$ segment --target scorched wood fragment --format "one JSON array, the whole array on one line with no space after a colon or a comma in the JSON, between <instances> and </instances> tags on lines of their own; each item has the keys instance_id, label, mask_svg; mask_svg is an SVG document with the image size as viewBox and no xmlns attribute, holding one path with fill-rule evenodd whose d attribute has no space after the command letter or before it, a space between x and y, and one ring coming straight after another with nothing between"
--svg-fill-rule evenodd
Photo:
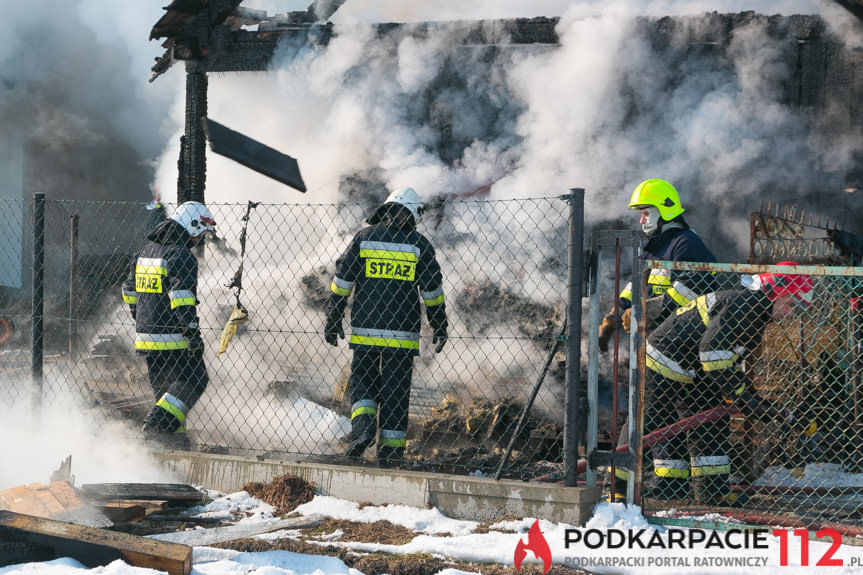
<instances>
[{"instance_id":1,"label":"scorched wood fragment","mask_svg":"<svg viewBox=\"0 0 863 575\"><path fill-rule=\"evenodd\" d=\"M189 575L192 563L192 548L188 546L146 538L129 534L82 526L8 511L0 510L0 540L22 542L52 548L56 557L68 556L90 567L106 565L120 558L131 565L165 571L172 575Z\"/></svg>"}]
</instances>

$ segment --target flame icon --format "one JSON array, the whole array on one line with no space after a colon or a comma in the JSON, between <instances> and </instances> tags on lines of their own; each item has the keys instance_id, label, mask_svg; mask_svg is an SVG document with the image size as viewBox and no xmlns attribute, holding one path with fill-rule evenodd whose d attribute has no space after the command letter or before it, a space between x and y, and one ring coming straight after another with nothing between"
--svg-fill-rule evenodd
<instances>
[{"instance_id":1,"label":"flame icon","mask_svg":"<svg viewBox=\"0 0 863 575\"><path fill-rule=\"evenodd\" d=\"M527 550L532 551L535 557L542 560L544 565L543 575L547 573L551 567L552 561L551 550L546 540L541 531L537 520L533 523L528 532L528 539L527 543L520 539L516 546L514 554L514 563L517 571L521 572L521 565L527 554Z\"/></svg>"}]
</instances>

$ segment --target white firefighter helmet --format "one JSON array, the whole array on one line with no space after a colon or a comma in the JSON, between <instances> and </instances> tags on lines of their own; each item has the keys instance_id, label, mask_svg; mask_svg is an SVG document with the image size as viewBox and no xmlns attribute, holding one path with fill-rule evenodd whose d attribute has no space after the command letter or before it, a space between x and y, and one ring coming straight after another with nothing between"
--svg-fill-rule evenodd
<instances>
[{"instance_id":1,"label":"white firefighter helmet","mask_svg":"<svg viewBox=\"0 0 863 575\"><path fill-rule=\"evenodd\" d=\"M177 209L169 218L177 222L188 232L191 237L195 238L206 232L215 232L216 223L209 209L203 204L196 201L188 201L181 204Z\"/></svg>"},{"instance_id":2,"label":"white firefighter helmet","mask_svg":"<svg viewBox=\"0 0 863 575\"><path fill-rule=\"evenodd\" d=\"M379 223L386 212L386 205L391 204L402 205L408 209L414 218L414 223L418 224L421 220L424 209L424 204L416 191L411 188L401 188L392 192L385 200L367 220L368 223L373 225Z\"/></svg>"}]
</instances>

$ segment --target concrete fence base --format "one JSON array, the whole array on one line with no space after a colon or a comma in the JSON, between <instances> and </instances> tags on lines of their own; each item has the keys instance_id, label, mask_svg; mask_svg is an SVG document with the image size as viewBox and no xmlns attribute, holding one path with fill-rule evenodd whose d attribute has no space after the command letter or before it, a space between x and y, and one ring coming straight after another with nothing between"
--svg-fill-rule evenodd
<instances>
[{"instance_id":1,"label":"concrete fence base","mask_svg":"<svg viewBox=\"0 0 863 575\"><path fill-rule=\"evenodd\" d=\"M534 517L581 527L590 516L600 496L600 489L492 479L488 478L357 467L307 462L290 462L220 455L168 451L153 453L165 468L177 474L188 483L228 493L238 491L248 482L269 482L275 477L290 473L314 484L318 493L352 501L376 504L400 504L421 508L433 506L449 517L479 521L488 521L507 516Z\"/></svg>"}]
</instances>

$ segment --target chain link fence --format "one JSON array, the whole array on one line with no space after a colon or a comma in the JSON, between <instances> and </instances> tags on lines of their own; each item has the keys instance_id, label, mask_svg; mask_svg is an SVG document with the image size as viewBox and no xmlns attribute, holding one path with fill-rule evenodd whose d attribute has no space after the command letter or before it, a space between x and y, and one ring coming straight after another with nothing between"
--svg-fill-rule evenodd
<instances>
[{"instance_id":1,"label":"chain link fence","mask_svg":"<svg viewBox=\"0 0 863 575\"><path fill-rule=\"evenodd\" d=\"M652 297L652 279L666 274L690 287L692 302L677 309L663 323L646 325L643 432L644 442L643 493L645 510L669 518L703 518L706 513L719 513L721 522L811 527L831 522L841 522L844 535L859 533L863 503L863 425L861 375L863 344L863 267L773 266L648 262L646 298ZM644 313L651 317L649 298Z\"/></svg>"},{"instance_id":2,"label":"chain link fence","mask_svg":"<svg viewBox=\"0 0 863 575\"><path fill-rule=\"evenodd\" d=\"M566 308L568 205L556 197L510 201L446 201L431 205L418 229L434 246L442 271L450 340L440 355L434 353L429 326L423 318L419 354L414 360L407 456L412 468L463 473L496 469L537 379L545 377L506 466L506 476L529 477L562 460L564 354L550 355L562 326ZM198 253L198 313L205 343L209 386L186 420L193 449L221 453L254 454L277 458L316 456L339 461L343 438L350 429L350 395L347 384L352 354L343 340L337 349L325 344L322 333L335 263L376 205L346 204L211 205L219 235ZM143 358L134 353L135 323L121 297L121 284L146 235L165 213L142 204L46 200L6 201L0 207L9 220L0 249L0 315L10 326L0 349L0 394L9 405L60 406L85 412L97 422L121 422L131 437L140 437L140 426L156 400ZM250 314L223 354L216 356L224 326L236 303L236 292L227 287L242 265L242 290L238 297ZM44 237L44 263L39 265L38 245ZM39 212L44 214L44 232L39 230ZM245 254L239 247L245 226ZM350 307L344 325L350 335Z\"/></svg>"}]
</instances>

